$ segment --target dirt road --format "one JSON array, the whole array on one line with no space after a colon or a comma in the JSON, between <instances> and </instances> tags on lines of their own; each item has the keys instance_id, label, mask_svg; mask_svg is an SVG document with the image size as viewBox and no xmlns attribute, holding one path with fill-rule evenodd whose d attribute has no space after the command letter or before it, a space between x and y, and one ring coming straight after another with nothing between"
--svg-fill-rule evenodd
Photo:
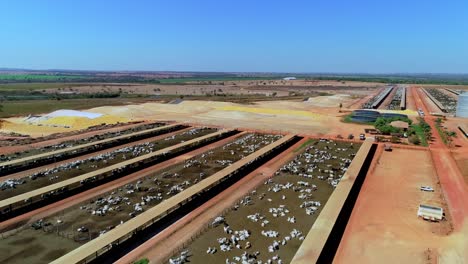
<instances>
[{"instance_id":1,"label":"dirt road","mask_svg":"<svg viewBox=\"0 0 468 264\"><path fill-rule=\"evenodd\" d=\"M412 90L414 89L409 86L407 86L406 93L406 109L415 110L417 111L417 108L415 104L415 100Z\"/></svg>"}]
</instances>

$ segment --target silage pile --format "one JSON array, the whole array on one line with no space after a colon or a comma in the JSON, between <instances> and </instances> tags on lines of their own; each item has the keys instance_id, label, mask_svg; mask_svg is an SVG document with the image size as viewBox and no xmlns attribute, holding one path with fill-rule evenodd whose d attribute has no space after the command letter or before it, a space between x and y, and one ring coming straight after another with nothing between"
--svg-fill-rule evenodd
<instances>
[{"instance_id":1,"label":"silage pile","mask_svg":"<svg viewBox=\"0 0 468 264\"><path fill-rule=\"evenodd\" d=\"M63 127L77 129L81 129L86 128L92 126L103 124L114 124L118 122L126 122L129 120L118 116L110 115L106 115L98 113L87 112L83 111L67 110L58 110L40 117L35 117L34 119L28 118L24 121L39 125L46 126L59 127Z\"/></svg>"}]
</instances>

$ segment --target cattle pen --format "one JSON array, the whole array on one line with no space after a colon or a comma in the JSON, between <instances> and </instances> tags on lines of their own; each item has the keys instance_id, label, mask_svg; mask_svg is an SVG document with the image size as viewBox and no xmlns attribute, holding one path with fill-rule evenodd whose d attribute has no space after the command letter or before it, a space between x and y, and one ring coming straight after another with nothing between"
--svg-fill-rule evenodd
<instances>
[{"instance_id":1,"label":"cattle pen","mask_svg":"<svg viewBox=\"0 0 468 264\"><path fill-rule=\"evenodd\" d=\"M444 106L433 96L424 88L421 88L422 90L431 101L443 112L446 113L448 112Z\"/></svg>"},{"instance_id":2,"label":"cattle pen","mask_svg":"<svg viewBox=\"0 0 468 264\"><path fill-rule=\"evenodd\" d=\"M295 255L291 263L295 264L310 263L330 263L333 258L338 246L362 184L364 181L365 175L376 150L376 146L372 139L366 139L340 182L307 235L304 241Z\"/></svg>"},{"instance_id":3,"label":"cattle pen","mask_svg":"<svg viewBox=\"0 0 468 264\"><path fill-rule=\"evenodd\" d=\"M53 184L0 201L1 218L3 219L11 217L23 211L28 210L37 205L43 205L71 195L76 192L91 188L96 184L105 180L128 173L132 170L147 167L155 163L182 153L191 149L240 132L236 130L220 130L220 131L197 138L154 152L138 157L104 168L91 172L57 183Z\"/></svg>"},{"instance_id":4,"label":"cattle pen","mask_svg":"<svg viewBox=\"0 0 468 264\"><path fill-rule=\"evenodd\" d=\"M113 247L118 245L124 242L141 231L148 228L158 221L194 199L222 182L227 180L240 172L245 167L281 148L298 140L297 136L291 135L287 135L273 143L262 148L228 167L201 181L195 185L178 194L130 220L118 227L89 242L61 257L51 263L86 263L105 253Z\"/></svg>"},{"instance_id":5,"label":"cattle pen","mask_svg":"<svg viewBox=\"0 0 468 264\"><path fill-rule=\"evenodd\" d=\"M179 124L174 124L155 128L110 138L94 142L48 152L0 163L0 176L1 176L32 168L71 158L122 144L141 139L149 138L149 137L185 128L186 126Z\"/></svg>"}]
</instances>

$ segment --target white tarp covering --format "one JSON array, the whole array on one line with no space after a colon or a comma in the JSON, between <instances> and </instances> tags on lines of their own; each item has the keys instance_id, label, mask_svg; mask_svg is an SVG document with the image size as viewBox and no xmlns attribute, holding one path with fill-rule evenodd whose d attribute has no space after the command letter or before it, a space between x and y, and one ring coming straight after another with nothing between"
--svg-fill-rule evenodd
<instances>
[{"instance_id":1,"label":"white tarp covering","mask_svg":"<svg viewBox=\"0 0 468 264\"><path fill-rule=\"evenodd\" d=\"M94 119L102 116L102 114L98 113L94 113L81 111L71 110L59 110L52 112L42 117L49 119L49 118L58 117L85 117L90 119Z\"/></svg>"}]
</instances>

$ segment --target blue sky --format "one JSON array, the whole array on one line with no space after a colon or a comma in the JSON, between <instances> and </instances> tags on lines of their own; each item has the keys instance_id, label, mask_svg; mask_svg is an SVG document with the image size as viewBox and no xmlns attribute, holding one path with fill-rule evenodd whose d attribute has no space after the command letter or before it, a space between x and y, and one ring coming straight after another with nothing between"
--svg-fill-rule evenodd
<instances>
[{"instance_id":1,"label":"blue sky","mask_svg":"<svg viewBox=\"0 0 468 264\"><path fill-rule=\"evenodd\" d=\"M0 67L44 69L217 71L296 72L337 72L392 73L430 72L437 73L468 73L468 1L448 0L443 1L425 0L303 0L276 1L250 0L171 0L165 1L151 0L81 0L77 1L65 0L0 0Z\"/></svg>"}]
</instances>

